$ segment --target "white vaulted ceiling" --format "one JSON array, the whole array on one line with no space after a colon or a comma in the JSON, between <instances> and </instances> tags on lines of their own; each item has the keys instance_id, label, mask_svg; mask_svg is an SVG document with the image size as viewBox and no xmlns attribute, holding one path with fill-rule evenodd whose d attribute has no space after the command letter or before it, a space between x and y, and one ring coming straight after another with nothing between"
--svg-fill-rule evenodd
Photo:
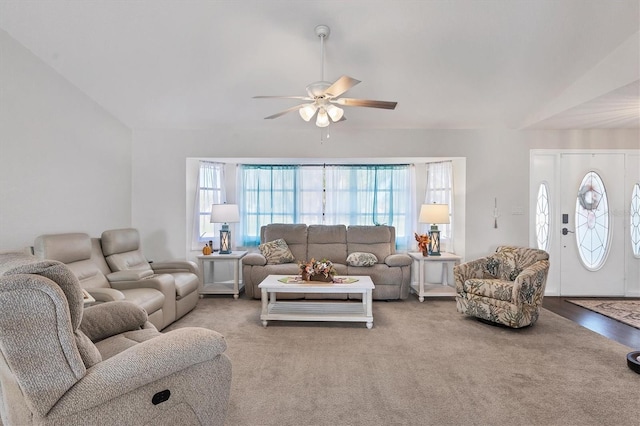
<instances>
[{"instance_id":1,"label":"white vaulted ceiling","mask_svg":"<svg viewBox=\"0 0 640 426\"><path fill-rule=\"evenodd\" d=\"M351 97L399 102L395 111L360 108L345 108L346 122L337 125L355 128L427 129L639 127L640 117L639 91L640 57L639 29L640 13L639 0L360 0L338 1L324 0L166 1L150 0L124 1L102 0L80 1L38 0L34 1L0 1L0 27L130 128L214 128L220 126L247 128L311 126L294 113L270 121L262 118L297 104L294 100L252 99L254 95L305 95L305 85L320 79L320 46L314 27L326 23L332 30L325 44L325 78L332 81L345 74L363 81L347 93Z\"/></svg>"}]
</instances>

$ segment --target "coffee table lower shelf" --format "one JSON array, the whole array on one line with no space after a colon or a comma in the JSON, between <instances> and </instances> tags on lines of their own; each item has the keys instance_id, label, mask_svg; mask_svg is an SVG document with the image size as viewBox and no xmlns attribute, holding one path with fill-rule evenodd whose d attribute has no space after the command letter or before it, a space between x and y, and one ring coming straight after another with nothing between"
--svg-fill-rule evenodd
<instances>
[{"instance_id":1,"label":"coffee table lower shelf","mask_svg":"<svg viewBox=\"0 0 640 426\"><path fill-rule=\"evenodd\" d=\"M373 325L373 316L367 316L366 311L366 305L360 302L342 302L338 303L324 302L308 302L306 301L298 302L276 301L268 304L266 313L261 314L262 325L266 327L269 320L294 321L328 321L351 322L364 322L369 330Z\"/></svg>"}]
</instances>

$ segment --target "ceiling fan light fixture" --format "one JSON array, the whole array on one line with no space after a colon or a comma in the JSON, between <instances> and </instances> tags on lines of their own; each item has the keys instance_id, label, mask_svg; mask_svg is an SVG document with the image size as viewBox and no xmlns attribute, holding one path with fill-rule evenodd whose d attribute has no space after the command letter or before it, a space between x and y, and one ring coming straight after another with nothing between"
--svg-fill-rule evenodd
<instances>
[{"instance_id":1,"label":"ceiling fan light fixture","mask_svg":"<svg viewBox=\"0 0 640 426\"><path fill-rule=\"evenodd\" d=\"M342 118L344 114L344 110L332 104L328 104L326 108L326 111L329 116L333 122L337 122L338 121Z\"/></svg>"},{"instance_id":2,"label":"ceiling fan light fixture","mask_svg":"<svg viewBox=\"0 0 640 426\"><path fill-rule=\"evenodd\" d=\"M311 118L315 115L317 108L316 104L311 103L313 104L307 104L300 107L299 112L301 118L307 122L311 120Z\"/></svg>"},{"instance_id":3,"label":"ceiling fan light fixture","mask_svg":"<svg viewBox=\"0 0 640 426\"><path fill-rule=\"evenodd\" d=\"M307 96L254 96L254 98L266 98L295 99L310 102L296 105L275 114L265 117L265 119L273 119L296 110L304 121L309 122L315 117L316 126L323 128L329 126L330 124L346 120L344 116L344 111L340 106L395 109L397 102L381 101L366 99L342 98L341 96L354 86L360 83L360 80L344 75L332 82L324 81L324 42L331 32L327 25L318 25L315 30L316 34L320 39L321 55L321 79L306 86Z\"/></svg>"},{"instance_id":4,"label":"ceiling fan light fixture","mask_svg":"<svg viewBox=\"0 0 640 426\"><path fill-rule=\"evenodd\" d=\"M325 127L329 126L330 123L328 115L325 109L323 108L319 108L316 123L317 126L322 128Z\"/></svg>"}]
</instances>

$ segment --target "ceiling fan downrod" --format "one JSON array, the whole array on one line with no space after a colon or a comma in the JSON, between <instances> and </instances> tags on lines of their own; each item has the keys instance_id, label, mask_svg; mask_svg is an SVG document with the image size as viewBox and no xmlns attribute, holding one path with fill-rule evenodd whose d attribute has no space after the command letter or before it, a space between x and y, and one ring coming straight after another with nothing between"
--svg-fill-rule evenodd
<instances>
[{"instance_id":1,"label":"ceiling fan downrod","mask_svg":"<svg viewBox=\"0 0 640 426\"><path fill-rule=\"evenodd\" d=\"M315 32L318 37L320 37L321 53L321 77L320 81L324 81L324 40L329 36L330 32L330 28L326 25L319 25L315 27Z\"/></svg>"}]
</instances>

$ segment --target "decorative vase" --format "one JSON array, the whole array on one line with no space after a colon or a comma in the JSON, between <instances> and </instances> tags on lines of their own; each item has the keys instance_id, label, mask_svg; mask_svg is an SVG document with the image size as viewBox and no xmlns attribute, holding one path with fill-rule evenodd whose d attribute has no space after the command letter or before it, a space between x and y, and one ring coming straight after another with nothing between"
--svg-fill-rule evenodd
<instances>
[{"instance_id":1,"label":"decorative vase","mask_svg":"<svg viewBox=\"0 0 640 426\"><path fill-rule=\"evenodd\" d=\"M307 281L326 282L333 282L333 277L331 276L326 277L322 274L309 276L305 271L301 271L301 277L303 281Z\"/></svg>"},{"instance_id":2,"label":"decorative vase","mask_svg":"<svg viewBox=\"0 0 640 426\"><path fill-rule=\"evenodd\" d=\"M428 248L426 248L422 250L422 254L424 257L428 257L429 253L428 255Z\"/></svg>"},{"instance_id":3,"label":"decorative vase","mask_svg":"<svg viewBox=\"0 0 640 426\"><path fill-rule=\"evenodd\" d=\"M326 282L328 283L333 282L333 277L331 276L325 277L325 276L321 274L322 275L314 275L310 277L310 280L313 281L322 282Z\"/></svg>"}]
</instances>

